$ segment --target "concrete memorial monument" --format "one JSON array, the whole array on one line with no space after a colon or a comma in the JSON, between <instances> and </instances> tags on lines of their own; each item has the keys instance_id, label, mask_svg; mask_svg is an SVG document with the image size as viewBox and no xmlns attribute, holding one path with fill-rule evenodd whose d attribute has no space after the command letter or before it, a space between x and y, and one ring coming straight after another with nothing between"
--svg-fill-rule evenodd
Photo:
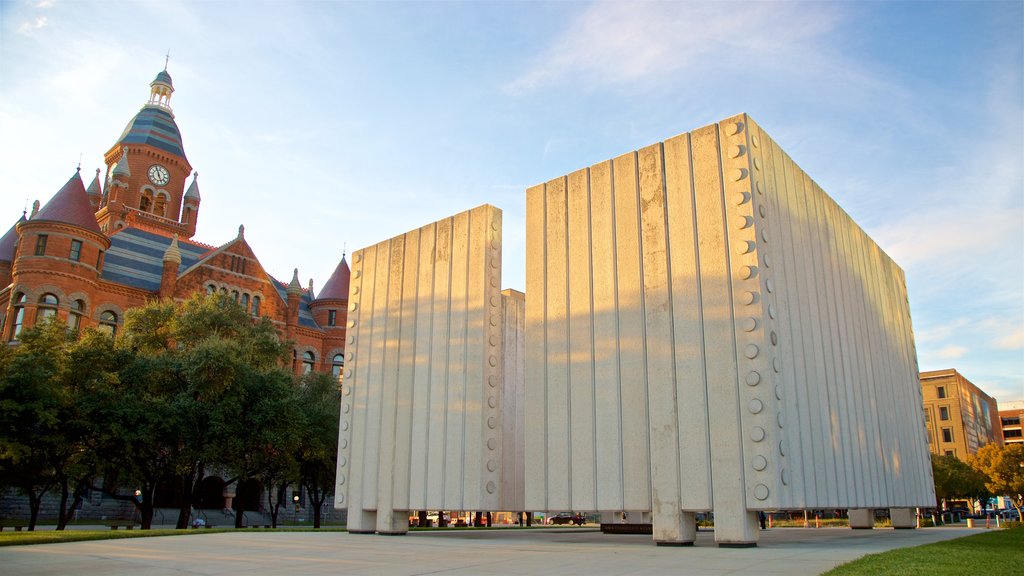
<instances>
[{"instance_id":1,"label":"concrete memorial monument","mask_svg":"<svg viewBox=\"0 0 1024 576\"><path fill-rule=\"evenodd\" d=\"M350 532L405 533L408 510L524 510L625 512L652 525L656 543L681 545L694 542L696 512L713 511L719 545L755 545L758 510L851 508L851 521L863 526L872 508L892 508L894 526L913 525L908 509L935 503L904 273L747 115L740 115L530 188L527 192L527 293L500 292L501 218L496 208L482 206L353 253L335 506L348 509Z\"/></svg>"}]
</instances>

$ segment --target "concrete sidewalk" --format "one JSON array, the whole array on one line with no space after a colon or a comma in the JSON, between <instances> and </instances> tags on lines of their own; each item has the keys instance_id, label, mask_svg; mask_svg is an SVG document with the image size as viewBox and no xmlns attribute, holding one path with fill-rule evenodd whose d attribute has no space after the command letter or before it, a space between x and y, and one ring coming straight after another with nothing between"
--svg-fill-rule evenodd
<instances>
[{"instance_id":1,"label":"concrete sidewalk","mask_svg":"<svg viewBox=\"0 0 1024 576\"><path fill-rule=\"evenodd\" d=\"M764 531L757 549L727 549L715 547L712 531L700 531L695 547L655 547L649 535L606 535L587 529L428 531L396 537L328 532L243 532L98 541L0 548L0 573L21 575L132 576L258 574L262 576L291 575L410 575L422 574L483 575L596 575L670 574L683 576L710 575L817 575L833 567L871 553L976 534L984 530L940 527L917 530L871 530L782 528Z\"/></svg>"}]
</instances>

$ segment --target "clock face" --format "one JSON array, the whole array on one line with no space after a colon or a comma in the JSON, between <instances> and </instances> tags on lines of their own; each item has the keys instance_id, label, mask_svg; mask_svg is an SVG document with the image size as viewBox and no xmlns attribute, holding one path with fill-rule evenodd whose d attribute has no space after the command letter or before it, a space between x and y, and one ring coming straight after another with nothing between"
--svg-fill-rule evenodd
<instances>
[{"instance_id":1,"label":"clock face","mask_svg":"<svg viewBox=\"0 0 1024 576\"><path fill-rule=\"evenodd\" d=\"M158 165L154 165L149 168L148 173L149 180L154 184L160 186L166 185L169 180L169 173L165 167Z\"/></svg>"}]
</instances>

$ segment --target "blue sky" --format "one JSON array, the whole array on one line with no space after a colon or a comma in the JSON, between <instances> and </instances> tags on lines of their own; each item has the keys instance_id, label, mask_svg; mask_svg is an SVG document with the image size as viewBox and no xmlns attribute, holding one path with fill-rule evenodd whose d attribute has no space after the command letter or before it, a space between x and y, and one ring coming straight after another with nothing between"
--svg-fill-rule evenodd
<instances>
[{"instance_id":1,"label":"blue sky","mask_svg":"<svg viewBox=\"0 0 1024 576\"><path fill-rule=\"evenodd\" d=\"M126 124L148 97L148 84L162 67L167 50L176 91L171 102L203 194L197 239L216 246L234 237L239 223L266 269L285 281L297 266L301 278L322 287L347 244L348 252L486 201L504 210L504 286L524 287L524 188L741 112L747 112L906 270L921 370L954 367L1000 401L1024 400L1024 2L671 3L495 2L77 2L0 0L0 228L7 229L34 198L46 202L80 162L87 181Z\"/></svg>"}]
</instances>

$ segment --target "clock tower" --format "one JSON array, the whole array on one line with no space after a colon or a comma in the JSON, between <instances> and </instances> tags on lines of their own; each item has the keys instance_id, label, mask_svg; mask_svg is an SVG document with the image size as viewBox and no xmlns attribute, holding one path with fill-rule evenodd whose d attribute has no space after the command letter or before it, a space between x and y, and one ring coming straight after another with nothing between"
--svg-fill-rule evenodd
<instances>
[{"instance_id":1,"label":"clock tower","mask_svg":"<svg viewBox=\"0 0 1024 576\"><path fill-rule=\"evenodd\" d=\"M117 141L105 154L107 170L105 191L95 216L103 232L109 235L124 227L131 226L148 229L168 235L176 234L183 238L190 238L195 234L199 203L197 175L193 173L184 151L180 132L170 105L170 99L174 90L170 74L164 68L150 84L150 97L140 111L130 121ZM190 175L193 181L185 191Z\"/></svg>"}]
</instances>

